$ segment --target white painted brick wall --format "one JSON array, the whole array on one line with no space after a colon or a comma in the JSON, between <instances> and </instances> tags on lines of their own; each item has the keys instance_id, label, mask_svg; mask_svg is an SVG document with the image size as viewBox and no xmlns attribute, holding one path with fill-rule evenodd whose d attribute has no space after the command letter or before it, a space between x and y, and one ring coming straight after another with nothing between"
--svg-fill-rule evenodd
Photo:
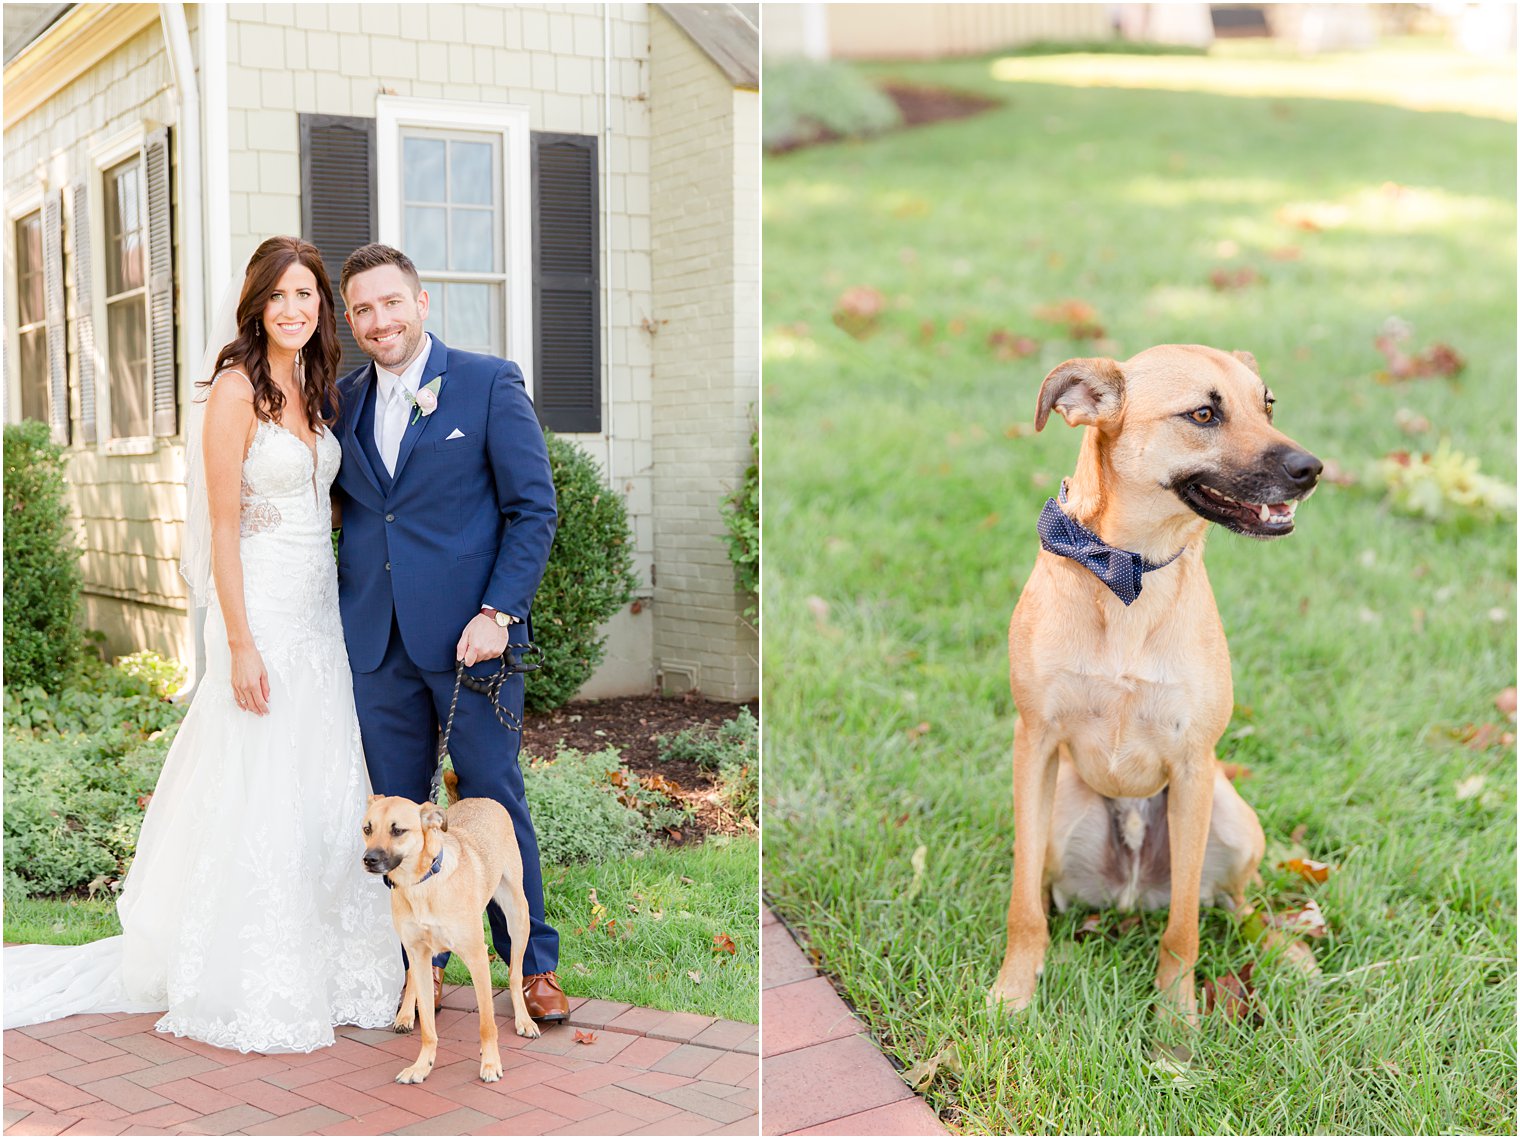
<instances>
[{"instance_id":1,"label":"white painted brick wall","mask_svg":"<svg viewBox=\"0 0 1520 1139\"><path fill-rule=\"evenodd\" d=\"M67 336L74 427L69 457L69 504L81 538L85 625L106 633L108 651L121 654L147 645L188 659L183 583L177 572L178 534L183 515L183 448L172 441L161 442L153 453L139 456L106 455L84 447L78 424L77 314L90 299L75 280L75 237L72 214L66 210L64 233ZM140 124L175 126L177 114L162 33L156 20L99 62L97 67L4 131L4 188L7 199L37 187L44 171L49 189L64 189L67 207L72 183L89 179L92 212L102 209L90 148ZM14 283L14 259L7 240L6 288ZM173 196L178 205L178 151L174 151ZM104 351L106 331L97 324L97 341ZM181 333L178 355L185 360L188 347ZM97 263L105 252L93 249Z\"/></svg>"},{"instance_id":2,"label":"white painted brick wall","mask_svg":"<svg viewBox=\"0 0 1520 1139\"><path fill-rule=\"evenodd\" d=\"M754 155L739 155L743 139L758 140L757 102L744 98L674 24L657 11L651 18L651 172L652 282L659 330L653 339L653 411L656 657L674 683L678 669L695 664L702 691L718 698L748 699L758 692L758 653L753 632L739 617L746 599L736 594L720 501L737 486L749 461L749 408L759 395L755 359L740 360L740 353L755 343L753 290L742 306L738 278L755 279L759 250L738 245L754 224L739 225L737 216L758 213L758 175Z\"/></svg>"}]
</instances>

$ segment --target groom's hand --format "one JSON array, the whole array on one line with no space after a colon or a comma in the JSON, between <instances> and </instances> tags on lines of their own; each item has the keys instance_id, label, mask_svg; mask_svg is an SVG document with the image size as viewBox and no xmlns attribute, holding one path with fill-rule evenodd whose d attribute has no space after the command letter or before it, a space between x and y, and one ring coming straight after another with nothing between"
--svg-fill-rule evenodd
<instances>
[{"instance_id":1,"label":"groom's hand","mask_svg":"<svg viewBox=\"0 0 1520 1139\"><path fill-rule=\"evenodd\" d=\"M480 661L499 658L508 646L509 628L498 626L494 619L483 614L477 614L465 627L456 648L456 659L461 660L469 667Z\"/></svg>"}]
</instances>

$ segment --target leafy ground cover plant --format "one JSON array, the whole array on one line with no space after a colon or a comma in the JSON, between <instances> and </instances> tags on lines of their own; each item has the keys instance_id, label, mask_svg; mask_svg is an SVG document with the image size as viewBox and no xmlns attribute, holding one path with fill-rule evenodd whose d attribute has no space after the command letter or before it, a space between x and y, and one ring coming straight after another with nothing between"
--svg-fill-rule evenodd
<instances>
[{"instance_id":1,"label":"leafy ground cover plant","mask_svg":"<svg viewBox=\"0 0 1520 1139\"><path fill-rule=\"evenodd\" d=\"M1316 903L1325 934L1289 939L1312 949L1317 977L1221 910L1205 911L1200 979L1247 975L1250 1016L1208 1015L1190 1039L1187 1063L1158 1064L1151 984L1163 913L1077 941L1086 913L1059 916L1036 1002L1022 1019L990 1018L982 1003L1002 955L1012 851L1006 622L1037 552L1034 520L1077 455L1075 432L1031 429L1041 378L1070 356L1126 357L1156 342L1202 343L1254 351L1275 394L1283 430L1343 470L1365 470L1408 438L1397 413L1406 408L1502 484L1515 479L1514 71L1418 49L1296 62L1257 46L1225 59L1183 59L1200 77L1214 64L1235 95L1177 91L1175 60L1030 58L1012 83L985 60L877 66L874 75L1004 97L1006 105L975 118L767 159L765 332L765 879L768 894L891 1053L921 1078L928 1101L960 1133L1512 1133L1515 1126L1515 759L1511 713L1495 703L1514 683L1516 525L1506 514L1452 527L1395 511L1382 484L1322 482L1290 538L1268 545L1213 533L1206 558L1232 652L1237 708L1220 756L1252 771L1241 787L1268 834L1258 909L1284 915ZM1463 355L1461 374L1385 382L1374 339L1392 312ZM1389 73L1507 78L1507 114L1408 110L1415 88L1387 93ZM872 332L858 339L832 319L840 295L858 285L880 294ZM1262 267L1239 287L1215 288L1212 272ZM1337 868L1321 883L1286 866L1296 858ZM1335 98L1289 93L1302 76Z\"/></svg>"}]
</instances>

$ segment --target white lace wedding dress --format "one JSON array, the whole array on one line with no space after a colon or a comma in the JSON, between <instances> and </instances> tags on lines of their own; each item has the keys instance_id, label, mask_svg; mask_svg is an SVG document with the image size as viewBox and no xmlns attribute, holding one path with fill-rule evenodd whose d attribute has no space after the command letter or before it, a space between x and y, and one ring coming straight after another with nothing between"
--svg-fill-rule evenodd
<instances>
[{"instance_id":1,"label":"white lace wedding dress","mask_svg":"<svg viewBox=\"0 0 1520 1139\"><path fill-rule=\"evenodd\" d=\"M324 430L314 451L280 425L260 421L244 464L240 547L248 620L270 681L269 713L262 717L237 708L230 686L230 657L222 614L213 597L206 619L207 671L169 752L143 823L136 854L117 903L124 935L79 947L22 946L4 950L5 1028L83 1012L162 1010L156 1029L244 1052L307 1052L334 1042L333 1025L389 1026L397 1007L404 974L384 883L362 870L362 819L370 786L364 761L338 607L328 492L340 462L341 445Z\"/></svg>"}]
</instances>

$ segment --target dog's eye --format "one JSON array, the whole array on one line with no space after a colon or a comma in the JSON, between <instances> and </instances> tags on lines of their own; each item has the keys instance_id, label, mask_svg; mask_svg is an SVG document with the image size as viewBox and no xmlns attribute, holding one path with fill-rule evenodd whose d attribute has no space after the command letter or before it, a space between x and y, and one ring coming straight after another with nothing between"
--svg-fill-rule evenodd
<instances>
[{"instance_id":1,"label":"dog's eye","mask_svg":"<svg viewBox=\"0 0 1520 1139\"><path fill-rule=\"evenodd\" d=\"M363 834L367 836L371 835L372 831L372 826L366 822L363 827Z\"/></svg>"},{"instance_id":2,"label":"dog's eye","mask_svg":"<svg viewBox=\"0 0 1520 1139\"><path fill-rule=\"evenodd\" d=\"M1266 414L1270 421L1272 417L1275 404L1275 399L1268 398L1265 402L1265 408Z\"/></svg>"},{"instance_id":3,"label":"dog's eye","mask_svg":"<svg viewBox=\"0 0 1520 1139\"><path fill-rule=\"evenodd\" d=\"M1201 424L1209 424L1214 422L1216 417L1213 408L1208 406L1203 406L1189 413L1189 417L1195 422Z\"/></svg>"},{"instance_id":4,"label":"dog's eye","mask_svg":"<svg viewBox=\"0 0 1520 1139\"><path fill-rule=\"evenodd\" d=\"M394 837L399 837L405 833L405 830L393 824L391 828L391 835Z\"/></svg>"}]
</instances>

